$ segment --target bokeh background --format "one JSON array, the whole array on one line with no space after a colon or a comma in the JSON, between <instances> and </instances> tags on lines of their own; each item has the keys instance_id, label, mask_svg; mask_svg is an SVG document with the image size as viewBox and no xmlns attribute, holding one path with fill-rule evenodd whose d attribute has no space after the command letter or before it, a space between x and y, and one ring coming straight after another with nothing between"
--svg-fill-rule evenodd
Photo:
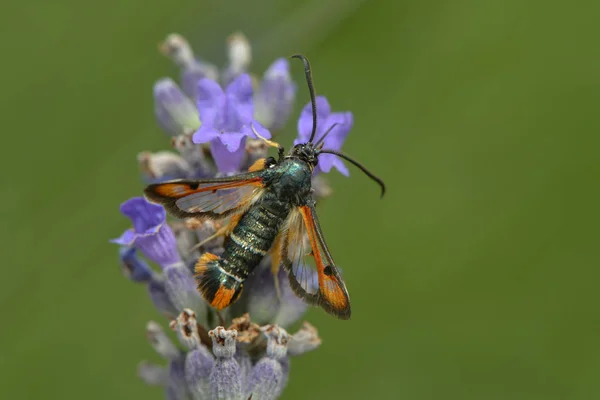
<instances>
[{"instance_id":1,"label":"bokeh background","mask_svg":"<svg viewBox=\"0 0 600 400\"><path fill-rule=\"evenodd\" d=\"M512 0L390 1L197 0L7 1L1 14L0 112L2 123L1 241L2 247L0 358L0 398L5 399L161 399L161 390L143 385L135 376L135 366L141 359L158 360L144 338L145 321L161 318L149 305L144 289L120 277L115 246L107 242L129 225L118 212L120 202L142 191L135 158L138 151L168 148L169 141L154 122L151 86L162 75L176 76L176 70L155 46L170 31L185 34L200 55L221 65L225 59L224 39L234 30L244 31L254 46L253 72L261 73L274 58L302 51L312 60L317 91L328 96L335 110L353 110L356 122L345 149L387 180L389 193L380 201L376 186L355 169L350 179L331 173L335 195L320 207L321 223L338 263L342 265L353 302L353 320L339 321L314 308L305 317L319 327L324 343L318 351L294 360L285 399L600 399L598 212L600 64L597 23L600 7L596 4ZM289 146L294 136L294 120L281 141ZM295 115L308 98L302 85ZM293 63L296 81L302 83L302 67Z\"/></svg>"}]
</instances>

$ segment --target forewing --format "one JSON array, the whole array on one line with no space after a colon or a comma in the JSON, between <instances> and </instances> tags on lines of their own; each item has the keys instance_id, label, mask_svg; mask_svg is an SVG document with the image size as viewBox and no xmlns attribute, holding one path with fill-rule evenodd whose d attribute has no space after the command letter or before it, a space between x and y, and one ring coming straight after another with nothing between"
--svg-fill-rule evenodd
<instances>
[{"instance_id":1,"label":"forewing","mask_svg":"<svg viewBox=\"0 0 600 400\"><path fill-rule=\"evenodd\" d=\"M262 193L264 187L262 177L262 170L228 177L200 180L174 180L150 185L145 188L145 196L151 201L162 204L170 214L180 218L202 218L219 219L245 211Z\"/></svg>"},{"instance_id":2,"label":"forewing","mask_svg":"<svg viewBox=\"0 0 600 400\"><path fill-rule=\"evenodd\" d=\"M322 307L325 311L343 319L350 318L351 311L349 297L344 282L332 258L321 231L314 205L301 206L291 212L282 244L282 262L288 273L290 284L295 293L309 303Z\"/></svg>"}]
</instances>

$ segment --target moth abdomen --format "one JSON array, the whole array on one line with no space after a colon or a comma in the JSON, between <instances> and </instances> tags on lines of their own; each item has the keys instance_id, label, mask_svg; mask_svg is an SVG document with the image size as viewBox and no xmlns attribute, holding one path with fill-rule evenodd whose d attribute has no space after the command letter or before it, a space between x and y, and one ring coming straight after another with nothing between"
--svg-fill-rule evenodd
<instances>
[{"instance_id":1,"label":"moth abdomen","mask_svg":"<svg viewBox=\"0 0 600 400\"><path fill-rule=\"evenodd\" d=\"M195 268L195 277L197 284L197 288L205 300L215 309L220 310L230 305L238 299L243 288L243 282L245 278L237 276L226 269L227 261L211 253L204 253L197 262Z\"/></svg>"}]
</instances>

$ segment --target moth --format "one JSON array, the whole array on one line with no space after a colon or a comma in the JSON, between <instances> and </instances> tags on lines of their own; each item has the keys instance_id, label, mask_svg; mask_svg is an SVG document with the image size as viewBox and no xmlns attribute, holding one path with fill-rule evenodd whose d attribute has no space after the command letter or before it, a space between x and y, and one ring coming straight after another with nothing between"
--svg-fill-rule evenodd
<instances>
[{"instance_id":1,"label":"moth","mask_svg":"<svg viewBox=\"0 0 600 400\"><path fill-rule=\"evenodd\" d=\"M175 180L149 185L144 192L149 200L163 205L171 215L181 218L220 220L227 222L219 233L226 237L223 254L219 256L207 252L200 257L195 266L195 276L198 290L209 304L217 310L223 309L237 300L242 292L245 280L267 254L271 254L273 270L275 277L281 265L287 273L290 285L295 294L311 305L321 306L326 312L342 319L349 319L351 314L349 295L344 282L327 246L318 219L312 194L311 177L320 154L333 154L350 162L379 184L382 197L386 189L383 181L370 172L366 168L343 153L323 148L324 139L331 129L315 142L317 119L315 96L310 64L307 58L301 55L293 55L303 61L305 74L311 100L313 124L309 142L295 145L287 155L282 145L261 137L254 131L267 145L278 149L278 159L271 157L258 160L250 168L248 172L233 176L200 180ZM313 278L315 274L308 270L316 267L317 280Z\"/></svg>"}]
</instances>

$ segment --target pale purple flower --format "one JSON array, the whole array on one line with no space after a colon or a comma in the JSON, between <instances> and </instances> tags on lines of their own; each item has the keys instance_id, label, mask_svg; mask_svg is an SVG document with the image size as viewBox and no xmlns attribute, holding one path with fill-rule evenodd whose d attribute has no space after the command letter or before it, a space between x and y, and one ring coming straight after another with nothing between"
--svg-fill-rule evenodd
<instances>
[{"instance_id":1,"label":"pale purple flower","mask_svg":"<svg viewBox=\"0 0 600 400\"><path fill-rule=\"evenodd\" d=\"M207 314L207 305L202 298L196 288L196 283L190 269L182 261L168 266L164 268L165 284L165 288L168 295L172 302L179 311L185 308L189 308L196 312L203 322Z\"/></svg>"},{"instance_id":2,"label":"pale purple flower","mask_svg":"<svg viewBox=\"0 0 600 400\"><path fill-rule=\"evenodd\" d=\"M173 152L167 151L151 152L145 151L138 154L138 164L144 178L147 183L153 183L167 180L187 178L193 170L187 160L180 155Z\"/></svg>"},{"instance_id":3,"label":"pale purple flower","mask_svg":"<svg viewBox=\"0 0 600 400\"><path fill-rule=\"evenodd\" d=\"M254 99L255 107L255 118L272 131L277 131L283 128L291 113L293 106L296 93L296 84L292 81L290 73L288 60L284 58L280 58L273 63L266 71L261 82Z\"/></svg>"},{"instance_id":4,"label":"pale purple flower","mask_svg":"<svg viewBox=\"0 0 600 400\"><path fill-rule=\"evenodd\" d=\"M170 33L159 46L160 51L165 55L173 60L175 64L180 67L181 83L183 90L191 100L196 99L197 83L201 78L207 78L215 80L218 79L218 70L214 65L205 62L196 58L190 45L186 39L181 35L176 33Z\"/></svg>"},{"instance_id":5,"label":"pale purple flower","mask_svg":"<svg viewBox=\"0 0 600 400\"><path fill-rule=\"evenodd\" d=\"M130 247L122 246L119 250L122 271L127 278L134 282L145 284L150 298L156 309L168 317L172 317L177 314L177 310L171 301L166 292L163 275L153 271L145 261L138 256L137 251L135 247Z\"/></svg>"},{"instance_id":6,"label":"pale purple flower","mask_svg":"<svg viewBox=\"0 0 600 400\"><path fill-rule=\"evenodd\" d=\"M284 328L296 322L306 312L307 304L293 293L286 272L281 268L276 278L271 272L271 258L267 255L245 282L242 296L231 306L217 313L199 295L193 275L194 265L202 253L222 254L225 237L210 238L223 221L191 220L167 222L164 208L137 197L122 203L121 212L131 220L133 227L112 241L123 246L119 250L121 266L128 279L145 286L154 305L170 321L182 346L175 345L158 324L151 322L147 328L148 339L154 348L166 361L162 366L143 362L138 367L138 374L146 383L162 387L166 398L175 400L220 399L274 399L279 397L288 380L291 358L315 349L321 342L316 329L306 322L296 334L288 335ZM158 182L175 178L207 178L244 171L257 159L265 157L266 147L253 133L252 126L262 137L271 138L269 129L281 130L290 114L296 91L287 59L277 59L266 71L257 91L253 93L251 78L248 74L252 55L249 41L241 34L232 35L228 43L228 64L220 76L214 67L197 59L182 35L170 34L160 48L180 67L183 91L169 78L159 80L154 87L155 112L158 123L172 136L171 143L176 152L139 153L138 162L146 182ZM339 150L352 124L352 113L332 113L325 97L318 97L319 118L316 142L333 124L338 123L325 140L325 148ZM312 127L311 108L306 106L298 122L299 135L296 143L307 141ZM321 154L318 169L328 173L333 166L347 175L346 167L333 156ZM327 197L331 192L324 177L314 176L314 198ZM161 268L154 269L137 255L138 251Z\"/></svg>"},{"instance_id":7,"label":"pale purple flower","mask_svg":"<svg viewBox=\"0 0 600 400\"><path fill-rule=\"evenodd\" d=\"M225 173L235 172L239 167L245 155L245 143L247 137L257 138L252 130L252 126L261 135L266 138L272 137L269 131L253 118L254 112L252 85L250 75L242 74L229 84L224 92L218 83L209 79L203 79L199 81L197 103L198 109L202 123L198 131L194 132L193 139L194 143L210 143L211 153L220 172Z\"/></svg>"},{"instance_id":8,"label":"pale purple flower","mask_svg":"<svg viewBox=\"0 0 600 400\"><path fill-rule=\"evenodd\" d=\"M346 137L353 125L353 116L351 112L338 112L332 113L329 103L324 96L316 96L317 118L317 130L313 142L317 143L330 128L331 130L325 138L323 148L338 151L340 150ZM307 143L311 135L313 122L311 104L309 103L303 109L297 124L298 136L293 144ZM318 164L315 169L315 173L322 172L328 173L333 166L344 175L349 176L349 171L340 158L330 154L319 154Z\"/></svg>"},{"instance_id":9,"label":"pale purple flower","mask_svg":"<svg viewBox=\"0 0 600 400\"><path fill-rule=\"evenodd\" d=\"M137 371L138 376L147 384L153 386L166 386L168 383L169 375L167 370L165 367L154 364L147 361L143 361L138 364Z\"/></svg>"},{"instance_id":10,"label":"pale purple flower","mask_svg":"<svg viewBox=\"0 0 600 400\"><path fill-rule=\"evenodd\" d=\"M277 399L287 383L291 356L297 356L317 348L321 342L316 329L307 323L295 334L290 335L282 328L277 325L267 325L260 327L250 321L248 314L236 319L229 328L218 327L208 332L198 323L195 313L189 309L184 309L169 325L187 351L183 352L174 345L159 325L149 321L147 328L147 337L156 352L168 361L166 368L144 362L138 366L138 375L149 384L164 386L169 399L189 395L193 399L236 399L245 400L251 396L258 399Z\"/></svg>"},{"instance_id":11,"label":"pale purple flower","mask_svg":"<svg viewBox=\"0 0 600 400\"><path fill-rule=\"evenodd\" d=\"M153 279L150 280L147 287L150 298L155 308L168 318L172 318L177 314L178 310L173 303L166 290L165 281L164 277L160 275L154 275Z\"/></svg>"},{"instance_id":12,"label":"pale purple flower","mask_svg":"<svg viewBox=\"0 0 600 400\"><path fill-rule=\"evenodd\" d=\"M223 70L221 76L221 83L226 86L242 74L247 73L249 67L252 59L252 51L250 43L244 34L240 32L237 32L230 35L227 39L227 50L228 64Z\"/></svg>"},{"instance_id":13,"label":"pale purple flower","mask_svg":"<svg viewBox=\"0 0 600 400\"><path fill-rule=\"evenodd\" d=\"M119 255L121 263L121 269L125 276L134 282L147 282L151 280L154 273L146 262L138 256L137 251L134 247L123 246L119 248Z\"/></svg>"},{"instance_id":14,"label":"pale purple flower","mask_svg":"<svg viewBox=\"0 0 600 400\"><path fill-rule=\"evenodd\" d=\"M162 78L155 83L153 91L154 97L154 109L156 118L160 126L169 134L174 136L195 131L200 125L198 113L192 101L186 96L175 82L170 78Z\"/></svg>"},{"instance_id":15,"label":"pale purple flower","mask_svg":"<svg viewBox=\"0 0 600 400\"><path fill-rule=\"evenodd\" d=\"M189 309L184 309L178 317L170 323L171 329L175 331L181 343L189 349L185 358L185 378L191 394L194 399L205 399L210 397L211 388L209 378L211 372L214 364L214 359L209 349L202 343L199 335L198 326L195 313Z\"/></svg>"},{"instance_id":16,"label":"pale purple flower","mask_svg":"<svg viewBox=\"0 0 600 400\"><path fill-rule=\"evenodd\" d=\"M266 355L259 360L254 367L251 373L247 390L247 394L259 399L270 400L276 399L283 390L287 380L280 362L287 354L287 348L289 336L285 330L275 325L271 326L267 326L262 329L264 334L267 338L267 346Z\"/></svg>"},{"instance_id":17,"label":"pale purple flower","mask_svg":"<svg viewBox=\"0 0 600 400\"><path fill-rule=\"evenodd\" d=\"M288 326L299 319L306 311L308 307L304 301L294 294L289 284L287 273L281 268L278 273L276 278L271 271L270 259L260 264L248 279L244 285L249 289L244 291L239 303L244 305L243 312L247 312L251 315L254 322L260 324L274 323L284 327ZM307 268L306 273L312 273L316 280L316 271ZM277 279L279 289L278 293L275 279Z\"/></svg>"},{"instance_id":18,"label":"pale purple flower","mask_svg":"<svg viewBox=\"0 0 600 400\"><path fill-rule=\"evenodd\" d=\"M120 237L110 241L126 246L134 246L138 249L149 259L164 267L168 265L180 262L180 257L177 251L176 241L173 233L166 221L166 213L163 207L149 202L143 197L135 197L123 203L120 208L122 214L131 219L133 225L133 229L126 230Z\"/></svg>"},{"instance_id":19,"label":"pale purple flower","mask_svg":"<svg viewBox=\"0 0 600 400\"><path fill-rule=\"evenodd\" d=\"M211 398L216 400L243 399L243 378L241 374L240 366L234 357L236 350L236 343L237 331L233 330L227 330L221 326L209 332L213 345L213 354L217 357L209 378L211 386Z\"/></svg>"}]
</instances>

